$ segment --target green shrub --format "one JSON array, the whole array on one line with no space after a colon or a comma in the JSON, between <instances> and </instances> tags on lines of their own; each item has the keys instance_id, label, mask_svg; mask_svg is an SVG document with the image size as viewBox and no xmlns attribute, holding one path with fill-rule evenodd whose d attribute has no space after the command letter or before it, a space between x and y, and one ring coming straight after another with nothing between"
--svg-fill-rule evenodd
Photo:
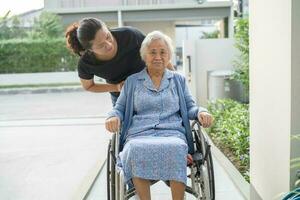
<instances>
[{"instance_id":1,"label":"green shrub","mask_svg":"<svg viewBox=\"0 0 300 200\"><path fill-rule=\"evenodd\" d=\"M235 32L234 39L235 37L235 46L239 51L240 54L236 58L233 63L233 64L235 68L235 72L233 78L236 80L241 81L244 87L245 92L248 93L249 91L249 22L247 18L241 18L236 21Z\"/></svg>"},{"instance_id":2,"label":"green shrub","mask_svg":"<svg viewBox=\"0 0 300 200\"><path fill-rule=\"evenodd\" d=\"M210 102L208 106L208 111L212 114L214 118L214 122L213 126L209 128L208 133L209 131L210 136L216 145L224 152L240 171L247 180L249 180L249 112L247 104L242 104L233 100L229 99L220 99L215 102Z\"/></svg>"},{"instance_id":3,"label":"green shrub","mask_svg":"<svg viewBox=\"0 0 300 200\"><path fill-rule=\"evenodd\" d=\"M208 39L215 38L219 38L220 32L219 30L216 30L212 32L207 32L203 31L202 34L203 34L201 38L202 39Z\"/></svg>"},{"instance_id":4,"label":"green shrub","mask_svg":"<svg viewBox=\"0 0 300 200\"><path fill-rule=\"evenodd\" d=\"M64 39L40 39L36 40L30 39L15 39L11 40L6 40L0 41L0 73L21 73L44 72L73 71L76 69L77 63L77 58L68 51L66 47Z\"/></svg>"}]
</instances>

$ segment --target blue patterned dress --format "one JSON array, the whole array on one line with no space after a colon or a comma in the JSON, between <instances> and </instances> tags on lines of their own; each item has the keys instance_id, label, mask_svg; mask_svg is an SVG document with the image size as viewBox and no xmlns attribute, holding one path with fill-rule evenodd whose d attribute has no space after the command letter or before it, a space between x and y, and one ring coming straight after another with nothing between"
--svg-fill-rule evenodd
<instances>
[{"instance_id":1,"label":"blue patterned dress","mask_svg":"<svg viewBox=\"0 0 300 200\"><path fill-rule=\"evenodd\" d=\"M161 83L160 88L156 90L146 70L142 70L142 75L135 88L133 100L133 116L124 147L118 158L118 165L123 169L126 183L134 177L152 180L175 180L186 184L187 177L186 166L186 158L188 151L188 147L184 133L185 129L182 124L179 107L179 100L176 86L173 79L173 74L167 70L164 73Z\"/></svg>"}]
</instances>

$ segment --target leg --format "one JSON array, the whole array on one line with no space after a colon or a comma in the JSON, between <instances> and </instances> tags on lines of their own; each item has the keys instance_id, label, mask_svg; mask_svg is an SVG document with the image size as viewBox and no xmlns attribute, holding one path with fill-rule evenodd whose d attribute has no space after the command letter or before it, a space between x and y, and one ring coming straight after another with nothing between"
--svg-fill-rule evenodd
<instances>
[{"instance_id":1,"label":"leg","mask_svg":"<svg viewBox=\"0 0 300 200\"><path fill-rule=\"evenodd\" d=\"M133 180L134 186L140 199L141 200L151 200L150 191L150 181L145 179L137 178L136 177L131 180Z\"/></svg>"},{"instance_id":2,"label":"leg","mask_svg":"<svg viewBox=\"0 0 300 200\"><path fill-rule=\"evenodd\" d=\"M175 200L183 200L184 198L185 186L186 185L181 182L175 181L170 181L170 185L172 194L172 199Z\"/></svg>"}]
</instances>

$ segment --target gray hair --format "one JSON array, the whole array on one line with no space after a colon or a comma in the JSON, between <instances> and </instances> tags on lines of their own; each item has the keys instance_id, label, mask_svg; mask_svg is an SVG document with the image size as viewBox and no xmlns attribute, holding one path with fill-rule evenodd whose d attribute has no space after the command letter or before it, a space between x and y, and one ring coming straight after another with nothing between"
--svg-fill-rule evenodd
<instances>
[{"instance_id":1,"label":"gray hair","mask_svg":"<svg viewBox=\"0 0 300 200\"><path fill-rule=\"evenodd\" d=\"M140 52L141 57L145 62L145 58L148 48L152 41L157 40L161 40L165 42L169 51L170 59L171 61L173 54L174 50L172 45L172 41L170 37L163 33L159 31L154 31L147 34L147 35L143 41L141 45Z\"/></svg>"}]
</instances>

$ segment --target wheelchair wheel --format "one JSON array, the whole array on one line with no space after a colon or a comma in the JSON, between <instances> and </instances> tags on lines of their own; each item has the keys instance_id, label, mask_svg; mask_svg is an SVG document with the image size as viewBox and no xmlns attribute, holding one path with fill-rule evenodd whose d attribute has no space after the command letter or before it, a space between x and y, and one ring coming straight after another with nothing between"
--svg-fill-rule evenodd
<instances>
[{"instance_id":1,"label":"wheelchair wheel","mask_svg":"<svg viewBox=\"0 0 300 200\"><path fill-rule=\"evenodd\" d=\"M116 162L114 157L115 153L114 151L115 149L115 135L113 135L112 138L109 143L107 154L107 200L116 200L115 191L115 174L116 176L115 168Z\"/></svg>"},{"instance_id":2,"label":"wheelchair wheel","mask_svg":"<svg viewBox=\"0 0 300 200\"><path fill-rule=\"evenodd\" d=\"M212 156L211 154L210 147L207 137L201 130L200 122L196 122L192 124L194 136L195 141L196 151L200 152L203 158L201 164L197 166L197 173L198 171L196 178L196 192L199 194L198 199L201 200L214 200L215 198L215 193L214 174Z\"/></svg>"}]
</instances>

